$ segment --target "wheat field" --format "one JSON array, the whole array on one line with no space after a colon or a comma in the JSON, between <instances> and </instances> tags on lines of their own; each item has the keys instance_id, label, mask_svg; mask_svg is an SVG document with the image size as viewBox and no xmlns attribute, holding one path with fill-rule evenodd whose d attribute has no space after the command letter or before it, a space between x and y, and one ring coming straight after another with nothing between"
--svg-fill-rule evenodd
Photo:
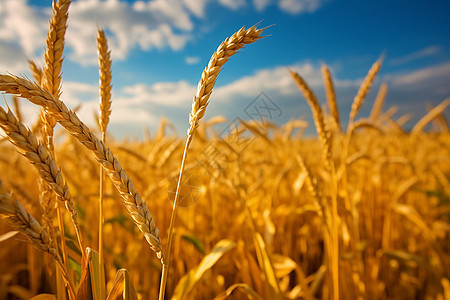
<instances>
[{"instance_id":1,"label":"wheat field","mask_svg":"<svg viewBox=\"0 0 450 300\"><path fill-rule=\"evenodd\" d=\"M377 92L370 89L383 63L381 58L372 65L354 98L347 124L343 124L329 69L323 64L322 69L326 99L318 99L302 75L291 71L292 81L298 88L298 101L307 101L315 124L298 119L279 126L268 121L231 121L219 116L207 116L206 109L213 96L216 79L225 63L244 46L255 47L267 28L243 27L220 44L202 73L192 105L186 137L169 134L170 121L163 119L158 130L142 140L116 140L107 127L115 99L111 92L111 58L106 34L99 28L97 39L99 63L99 96L98 127L90 128L64 102L62 68L65 33L70 1L60 0L54 3L46 45L44 68L40 69L35 62L29 61L33 80L9 74L0 74L0 89L14 105L0 107L0 126L3 131L0 147L0 299L362 299L450 299L450 133L445 114L450 98L430 110L409 130L403 128L408 116L394 120L395 108L384 102L388 88L384 83ZM27 101L42 108L37 124L23 124L21 103ZM369 118L358 117L362 105L372 106ZM303 133L308 126L316 128L317 136L309 137ZM368 93L378 93L374 103L364 103Z\"/></svg>"}]
</instances>

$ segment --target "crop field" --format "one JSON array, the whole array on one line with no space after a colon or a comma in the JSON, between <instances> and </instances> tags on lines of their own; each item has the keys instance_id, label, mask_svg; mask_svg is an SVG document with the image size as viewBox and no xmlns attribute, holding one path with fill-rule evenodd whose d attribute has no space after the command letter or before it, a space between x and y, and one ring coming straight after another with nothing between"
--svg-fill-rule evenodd
<instances>
[{"instance_id":1,"label":"crop field","mask_svg":"<svg viewBox=\"0 0 450 300\"><path fill-rule=\"evenodd\" d=\"M379 90L370 89L383 63L382 57L372 65L354 98L347 124L341 121L333 82L326 64L321 67L327 99L317 99L303 75L287 70L298 89L298 101L308 102L314 124L298 119L279 125L263 119L259 121L228 120L221 116L208 115L207 107L214 94L214 84L224 64L243 47L255 47L266 32L259 25L239 30L221 43L201 75L193 101L186 135L177 136L169 133L170 121L163 119L158 130L140 141L131 139L117 140L107 127L115 102L111 94L111 60L106 33L98 29L99 89L98 127L90 128L64 103L62 77L63 49L70 1L60 0L54 3L42 70L30 60L33 79L0 73L0 90L11 103L0 107L0 126L3 131L0 146L0 299L255 299L450 299L450 130L445 116L450 97L431 109L410 129L403 128L408 116L394 119L395 108L384 102L388 86L384 83ZM22 104L29 101L42 109L36 124L22 124ZM371 107L370 116L362 119L358 114L363 105ZM377 95L374 103L363 103L369 92ZM303 133L307 127L314 127L317 135L311 137Z\"/></svg>"}]
</instances>

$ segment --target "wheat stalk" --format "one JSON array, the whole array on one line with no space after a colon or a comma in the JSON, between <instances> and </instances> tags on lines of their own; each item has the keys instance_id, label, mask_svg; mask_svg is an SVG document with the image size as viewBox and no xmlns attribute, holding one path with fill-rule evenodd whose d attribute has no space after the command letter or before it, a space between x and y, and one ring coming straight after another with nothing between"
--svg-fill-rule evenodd
<instances>
[{"instance_id":1,"label":"wheat stalk","mask_svg":"<svg viewBox=\"0 0 450 300\"><path fill-rule=\"evenodd\" d=\"M65 34L67 26L68 11L71 0L53 0L52 4L52 14L49 21L49 28L46 40L46 47L44 55L45 62L40 83L44 88L57 97L61 95L61 72L62 68ZM41 120L42 125L41 129L44 140L44 144L53 156L55 156L53 138L54 140L54 132L53 130L56 125L56 120L43 107L41 110ZM60 208L57 205L57 212L59 227L62 236L61 243L61 248L66 267L68 270L68 260L65 241L64 243L65 231ZM47 193L46 189L46 185L43 185L42 193Z\"/></svg>"},{"instance_id":2,"label":"wheat stalk","mask_svg":"<svg viewBox=\"0 0 450 300\"><path fill-rule=\"evenodd\" d=\"M10 225L24 234L30 242L32 244L37 248L52 255L56 262L66 282L69 294L71 299L75 299L75 290L71 281L68 276L68 272L56 250L52 245L48 233L30 213L6 190L1 180L0 181L0 215L7 220Z\"/></svg>"},{"instance_id":3,"label":"wheat stalk","mask_svg":"<svg viewBox=\"0 0 450 300\"><path fill-rule=\"evenodd\" d=\"M7 112L0 106L0 126L6 134L11 143L13 143L28 160L32 164L35 166L42 178L56 194L60 200L64 202L67 209L70 212L72 221L74 225L77 237L80 245L80 249L84 249L77 216L77 212L74 208L73 199L70 193L68 186L64 180L61 172L58 168L53 158L44 147L40 145L30 130L18 121L10 110Z\"/></svg>"},{"instance_id":4,"label":"wheat stalk","mask_svg":"<svg viewBox=\"0 0 450 300\"><path fill-rule=\"evenodd\" d=\"M222 42L213 54L207 66L203 71L192 104L191 112L189 116L189 127L187 131L187 138L183 154L178 181L173 206L169 228L168 244L165 255L166 259L163 263L163 271L161 277L159 299L163 300L164 298L169 265L174 225L177 213L179 193L185 167L185 162L187 157L187 153L195 131L198 127L198 123L203 117L210 99L211 94L217 78L224 65L236 52L247 44L251 44L261 38L261 35L265 28L259 30L255 25L246 30L244 27Z\"/></svg>"},{"instance_id":5,"label":"wheat stalk","mask_svg":"<svg viewBox=\"0 0 450 300\"><path fill-rule=\"evenodd\" d=\"M112 79L111 70L111 63L110 52L108 49L107 39L103 30L98 29L97 34L97 48L99 63L99 83L100 105L99 123L102 136L102 142L105 143L106 139L106 132L111 112L111 77ZM99 256L101 269L103 269L104 260L103 249L103 229L104 219L103 206L104 198L103 200L104 188L104 175L102 166L100 166L99 199ZM106 294L104 273L100 272L101 292L100 298L104 298Z\"/></svg>"},{"instance_id":6,"label":"wheat stalk","mask_svg":"<svg viewBox=\"0 0 450 300\"><path fill-rule=\"evenodd\" d=\"M159 232L147 206L135 188L133 183L124 170L117 159L110 150L94 134L64 103L47 91L28 80L9 75L0 75L0 90L13 94L17 94L35 104L46 108L58 121L62 126L88 149L93 152L97 160L103 167L106 172L121 195L124 203L135 223L144 235L151 247L156 253L158 257L162 259L162 250Z\"/></svg>"},{"instance_id":7,"label":"wheat stalk","mask_svg":"<svg viewBox=\"0 0 450 300\"><path fill-rule=\"evenodd\" d=\"M339 265L339 241L337 223L338 225L337 196L337 180L335 168L332 156L332 143L330 131L326 128L323 113L319 103L315 95L300 75L290 70L291 75L300 91L302 92L310 107L311 107L318 136L322 146L322 155L326 165L325 165L330 174L331 205L331 212L324 215L325 222L330 224L327 226L330 230L325 234L326 238L327 250L331 265L330 269L332 281L332 293L335 300L339 298L339 275L338 271ZM327 217L331 214L331 218Z\"/></svg>"},{"instance_id":8,"label":"wheat stalk","mask_svg":"<svg viewBox=\"0 0 450 300\"><path fill-rule=\"evenodd\" d=\"M336 95L330 72L328 68L324 63L321 68L322 74L323 79L326 93L326 97L331 116L332 116L335 123L340 131L341 131L340 117L338 108L337 104Z\"/></svg>"}]
</instances>

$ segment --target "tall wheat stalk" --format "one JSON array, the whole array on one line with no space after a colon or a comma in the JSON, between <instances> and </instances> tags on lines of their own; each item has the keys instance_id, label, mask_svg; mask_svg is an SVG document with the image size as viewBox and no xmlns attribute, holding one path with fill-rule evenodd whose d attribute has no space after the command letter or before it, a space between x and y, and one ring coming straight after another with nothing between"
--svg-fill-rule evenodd
<instances>
[{"instance_id":1,"label":"tall wheat stalk","mask_svg":"<svg viewBox=\"0 0 450 300\"><path fill-rule=\"evenodd\" d=\"M299 89L303 94L312 111L317 132L322 148L322 156L325 162L326 168L330 175L331 203L331 212L325 209L324 219L327 231L324 233L328 258L331 264L332 297L336 300L339 299L339 240L338 223L337 200L337 178L332 153L332 139L330 131L326 128L323 113L319 103L314 93L300 75L295 72L289 71L296 84ZM331 218L327 218L330 214ZM321 202L319 199L319 205Z\"/></svg>"},{"instance_id":2,"label":"tall wheat stalk","mask_svg":"<svg viewBox=\"0 0 450 300\"><path fill-rule=\"evenodd\" d=\"M97 48L99 63L99 83L100 105L99 123L102 137L102 142L106 144L106 132L111 112L111 77L112 79L111 70L111 63L110 52L108 49L107 39L103 30L98 29L97 34ZM99 249L100 267L103 271L104 260L103 245L103 235L104 213L103 209L104 193L104 175L102 166L100 166L99 202ZM105 283L104 272L100 272L102 277L100 280L102 286L101 290L103 294L99 296L104 299L106 292L105 287L106 287Z\"/></svg>"},{"instance_id":3,"label":"tall wheat stalk","mask_svg":"<svg viewBox=\"0 0 450 300\"><path fill-rule=\"evenodd\" d=\"M46 40L45 59L45 64L42 73L40 84L57 98L61 93L61 74L63 59L63 55L65 36L67 26L68 14L68 10L72 0L53 0L52 13L49 22L49 29ZM42 129L43 136L45 140L44 143L54 157L53 129L56 125L56 122L45 109L41 109ZM68 270L68 260L65 239L65 233L61 208L57 205L57 212L59 228L61 235L61 249L66 267ZM46 197L52 197L52 194L45 190L47 185L41 185L44 188L43 193ZM81 249L82 254L85 251Z\"/></svg>"},{"instance_id":4,"label":"tall wheat stalk","mask_svg":"<svg viewBox=\"0 0 450 300\"><path fill-rule=\"evenodd\" d=\"M218 75L224 65L236 52L247 44L251 44L261 38L261 35L265 28L259 30L255 25L246 30L244 27L222 42L212 56L207 66L202 73L201 79L198 84L196 95L194 97L191 110L189 117L190 126L187 131L187 137L183 154L173 206L170 222L166 252L164 256L160 287L159 299L164 300L165 292L170 260L170 254L173 237L173 231L178 208L179 193L185 167L185 163L189 147L191 143L195 132L199 125L199 121L203 118L214 86Z\"/></svg>"}]
</instances>

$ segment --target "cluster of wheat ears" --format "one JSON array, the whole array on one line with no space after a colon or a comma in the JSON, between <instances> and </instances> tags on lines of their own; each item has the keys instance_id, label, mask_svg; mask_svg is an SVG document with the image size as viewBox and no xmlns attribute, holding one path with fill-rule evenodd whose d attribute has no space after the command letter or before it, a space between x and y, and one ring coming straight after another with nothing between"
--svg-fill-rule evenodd
<instances>
[{"instance_id":1,"label":"cluster of wheat ears","mask_svg":"<svg viewBox=\"0 0 450 300\"><path fill-rule=\"evenodd\" d=\"M239 49L260 39L264 30L256 27L242 28L219 45L202 74L193 102L185 141L166 133L169 122L164 120L154 137L147 136L144 142L116 142L107 133L111 107L111 61L105 34L99 28L97 38L99 66L99 129L89 129L63 101L61 71L70 0L54 1L46 43L44 68L40 69L34 62L29 61L34 81L12 75L0 75L0 90L14 99L14 112L0 108L0 126L9 144L1 143L0 214L9 224L2 227L0 258L2 269L0 276L0 299L156 299L224 299L229 297L235 299L450 299L450 179L450 133L444 114L450 98L433 108L408 132L401 127L410 116L394 119L395 107L385 111L381 108L388 88L382 84L369 118L355 120L381 66L381 59L373 64L353 101L346 131L342 127L333 83L327 66L322 67L328 111L324 111L314 93L299 74L291 72L292 77L312 110L318 139L304 138L300 134L307 124L301 120L291 121L280 127L270 123L242 122L236 136L247 130L257 137L243 153L235 153L227 140L217 135L212 126L226 121L220 116L201 123L218 75L224 65ZM20 97L41 107L41 119L31 130L21 122ZM212 145L228 158L226 168L218 168L213 158L200 166L194 159L208 145ZM194 206L184 207L177 216L180 200L195 193L189 186L197 187L196 196L203 199ZM68 138L55 146L55 126L59 123ZM173 202L167 201L167 188L174 190ZM28 239L27 245L16 236L20 232ZM436 130L424 132L431 122ZM133 222L145 238L143 243ZM38 172L30 171L29 162ZM126 209L116 203L121 200Z\"/></svg>"}]
</instances>

